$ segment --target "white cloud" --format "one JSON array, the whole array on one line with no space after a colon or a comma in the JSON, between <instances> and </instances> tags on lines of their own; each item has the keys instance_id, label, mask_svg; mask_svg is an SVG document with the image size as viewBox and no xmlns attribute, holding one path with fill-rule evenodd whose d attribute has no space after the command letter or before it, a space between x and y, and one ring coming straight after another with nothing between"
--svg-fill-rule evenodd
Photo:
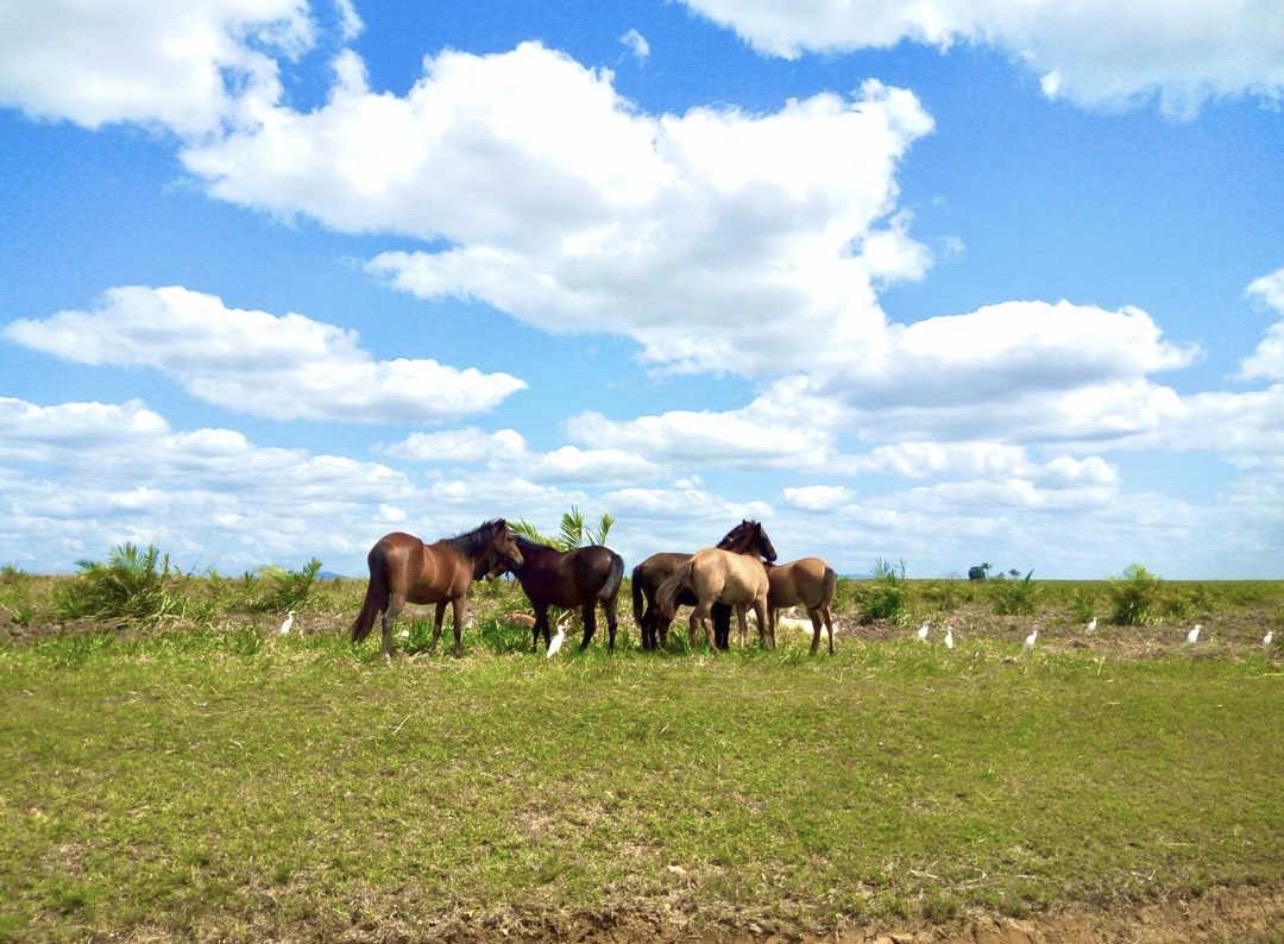
<instances>
[{"instance_id":1,"label":"white cloud","mask_svg":"<svg viewBox=\"0 0 1284 944\"><path fill-rule=\"evenodd\" d=\"M609 331L638 341L645 361L671 369L769 373L853 354L883 322L874 284L922 276L930 257L908 234L909 216L896 208L895 169L911 144L933 128L913 93L869 81L851 97L823 93L758 115L727 108L699 108L682 115L648 115L616 93L610 71L594 70L533 42L508 52L482 56L449 50L426 60L424 77L403 96L370 90L361 60L348 50L336 62L337 81L325 106L306 114L276 107L259 125L183 151L183 162L217 197L283 216L307 214L341 231L394 233L443 244L431 251L388 251L369 261L369 272L423 298L463 297L487 303L541 329L556 332Z\"/></svg>"},{"instance_id":2,"label":"white cloud","mask_svg":"<svg viewBox=\"0 0 1284 944\"><path fill-rule=\"evenodd\" d=\"M581 449L570 444L543 454L532 452L521 435L510 429L489 433L474 427L412 434L402 441L385 448L387 454L408 460L438 464L481 464L493 472L507 472L539 482L566 482L595 483L645 480L657 477L661 471L660 467L637 454L615 449Z\"/></svg>"},{"instance_id":3,"label":"white cloud","mask_svg":"<svg viewBox=\"0 0 1284 944\"><path fill-rule=\"evenodd\" d=\"M0 544L8 561L29 562L43 571L68 569L80 557L102 558L111 547L127 540L161 545L182 567L246 568L273 561L295 566L313 555L344 561L350 572L388 523L398 521L397 510L417 497L409 477L385 465L305 451L257 446L239 432L222 429L172 431L165 420L141 404L67 403L43 406L12 398L0 398L0 476L5 486L5 501L0 507ZM464 521L436 512L435 517L443 531ZM30 534L41 534L40 547L31 546Z\"/></svg>"},{"instance_id":4,"label":"white cloud","mask_svg":"<svg viewBox=\"0 0 1284 944\"><path fill-rule=\"evenodd\" d=\"M649 58L651 50L650 45L646 38L636 28L630 28L620 37L620 41L638 61L644 61Z\"/></svg>"},{"instance_id":5,"label":"white cloud","mask_svg":"<svg viewBox=\"0 0 1284 944\"><path fill-rule=\"evenodd\" d=\"M342 38L346 41L351 41L361 34L364 29L364 24L356 10L353 0L335 0L335 7L340 25Z\"/></svg>"},{"instance_id":6,"label":"white cloud","mask_svg":"<svg viewBox=\"0 0 1284 944\"><path fill-rule=\"evenodd\" d=\"M809 511L831 511L848 504L854 499L851 490L843 486L814 485L798 487L786 487L782 489L783 501L789 506Z\"/></svg>"},{"instance_id":7,"label":"white cloud","mask_svg":"<svg viewBox=\"0 0 1284 944\"><path fill-rule=\"evenodd\" d=\"M156 3L151 0L126 0L105 4L60 0L3 0L0 9L0 104L17 107L34 117L65 119L93 129L111 122L158 123L186 136L209 133L227 122L242 122L278 100L281 92L276 57L301 54L314 40L306 0L186 0L182 3Z\"/></svg>"},{"instance_id":8,"label":"white cloud","mask_svg":"<svg viewBox=\"0 0 1284 944\"><path fill-rule=\"evenodd\" d=\"M1250 356L1241 363L1239 375L1245 380L1262 379L1284 382L1284 317L1269 328L1265 337ZM1265 306L1284 316L1284 268L1257 279L1248 286L1245 294L1256 303Z\"/></svg>"},{"instance_id":9,"label":"white cloud","mask_svg":"<svg viewBox=\"0 0 1284 944\"><path fill-rule=\"evenodd\" d=\"M371 423L440 420L486 411L526 384L505 373L484 374L475 369L456 369L425 358L378 361L358 347L356 333L291 313L283 316L228 307L217 297L176 286L157 288L133 286L110 289L94 311L61 311L45 320L18 320L4 326L3 337L72 362L94 365L147 366L176 379L192 396L241 412L280 419L298 418Z\"/></svg>"},{"instance_id":10,"label":"white cloud","mask_svg":"<svg viewBox=\"0 0 1284 944\"><path fill-rule=\"evenodd\" d=\"M1284 315L1284 267L1272 273L1254 280L1246 289L1246 294L1251 300L1264 305L1283 315Z\"/></svg>"},{"instance_id":11,"label":"white cloud","mask_svg":"<svg viewBox=\"0 0 1284 944\"><path fill-rule=\"evenodd\" d=\"M1253 0L1139 0L1124 5L1108 0L1088 0L1070 5L1044 2L1013 3L1002 0L930 0L909 4L895 0L819 0L801 5L791 0L683 0L689 7L736 32L763 53L792 58L807 50L830 52L891 47L904 40L946 48L955 43L983 44L1002 49L1040 77L1043 93L1089 107L1119 107L1158 97L1166 114L1189 117L1209 98L1248 94L1277 99L1284 90L1284 18L1277 4Z\"/></svg>"}]
</instances>

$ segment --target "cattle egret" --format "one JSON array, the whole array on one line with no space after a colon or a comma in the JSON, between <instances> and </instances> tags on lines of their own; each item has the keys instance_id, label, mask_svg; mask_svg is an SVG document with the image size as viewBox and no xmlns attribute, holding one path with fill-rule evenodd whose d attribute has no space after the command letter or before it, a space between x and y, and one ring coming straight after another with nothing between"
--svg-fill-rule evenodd
<instances>
[{"instance_id":1,"label":"cattle egret","mask_svg":"<svg viewBox=\"0 0 1284 944\"><path fill-rule=\"evenodd\" d=\"M1186 639L1186 645L1193 645L1197 643L1202 628L1200 624L1196 624L1188 633Z\"/></svg>"},{"instance_id":2,"label":"cattle egret","mask_svg":"<svg viewBox=\"0 0 1284 944\"><path fill-rule=\"evenodd\" d=\"M555 634L550 641L546 655L546 657L551 659L560 649L565 639L565 631L563 627L559 625Z\"/></svg>"},{"instance_id":3,"label":"cattle egret","mask_svg":"<svg viewBox=\"0 0 1284 944\"><path fill-rule=\"evenodd\" d=\"M930 628L930 621L925 621L920 627L917 632L917 638L923 642L927 642Z\"/></svg>"},{"instance_id":4,"label":"cattle egret","mask_svg":"<svg viewBox=\"0 0 1284 944\"><path fill-rule=\"evenodd\" d=\"M279 627L279 635L285 635L289 634L292 628L295 614L293 610L289 610L286 618Z\"/></svg>"},{"instance_id":5,"label":"cattle egret","mask_svg":"<svg viewBox=\"0 0 1284 944\"><path fill-rule=\"evenodd\" d=\"M1038 637L1039 631L1037 627L1032 630L1032 631L1025 639L1023 647L1023 651L1027 652L1031 650L1035 647Z\"/></svg>"},{"instance_id":6,"label":"cattle egret","mask_svg":"<svg viewBox=\"0 0 1284 944\"><path fill-rule=\"evenodd\" d=\"M1095 633L1098 623L1097 617L1093 616L1086 626L1086 633L1091 634Z\"/></svg>"},{"instance_id":7,"label":"cattle egret","mask_svg":"<svg viewBox=\"0 0 1284 944\"><path fill-rule=\"evenodd\" d=\"M954 649L954 638L952 632L952 626L947 623L946 634L944 639L944 643L947 649Z\"/></svg>"},{"instance_id":8,"label":"cattle egret","mask_svg":"<svg viewBox=\"0 0 1284 944\"><path fill-rule=\"evenodd\" d=\"M1265 648L1269 648L1271 646L1273 638L1273 630L1266 633L1262 640L1262 646Z\"/></svg>"}]
</instances>

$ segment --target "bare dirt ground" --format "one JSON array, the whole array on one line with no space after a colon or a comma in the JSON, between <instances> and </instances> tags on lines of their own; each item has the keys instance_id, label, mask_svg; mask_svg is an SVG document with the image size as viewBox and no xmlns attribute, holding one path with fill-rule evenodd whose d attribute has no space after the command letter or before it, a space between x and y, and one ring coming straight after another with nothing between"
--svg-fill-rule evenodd
<instances>
[{"instance_id":1,"label":"bare dirt ground","mask_svg":"<svg viewBox=\"0 0 1284 944\"><path fill-rule=\"evenodd\" d=\"M340 939L347 943L427 940L452 944L498 944L515 941L524 944L711 944L1276 944L1284 940L1284 888L1221 888L1193 897L1180 897L1108 907L1070 906L1023 918L973 912L938 924L917 920L850 925L823 932L780 931L755 924L743 929L699 926L674 915L549 916L540 927L478 927L462 924L437 928L427 939L396 929L362 929Z\"/></svg>"}]
</instances>

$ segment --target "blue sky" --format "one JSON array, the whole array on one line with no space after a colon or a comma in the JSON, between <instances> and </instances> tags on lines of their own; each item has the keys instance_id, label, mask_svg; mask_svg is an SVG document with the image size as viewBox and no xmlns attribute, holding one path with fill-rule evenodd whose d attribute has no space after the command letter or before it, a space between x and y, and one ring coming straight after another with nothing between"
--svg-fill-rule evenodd
<instances>
[{"instance_id":1,"label":"blue sky","mask_svg":"<svg viewBox=\"0 0 1284 944\"><path fill-rule=\"evenodd\" d=\"M1244 0L1052 3L729 0L600 3L230 0L106 6L0 1L0 563L60 573L125 541L158 544L183 568L229 572L320 557L329 570L361 575L368 546L392 529L436 539L501 515L552 530L568 507L617 516L610 542L633 564L653 551L707 547L744 516L763 520L783 558L822 555L844 573L866 573L877 559L904 562L910 576L957 574L982 561L1047 577L1104 578L1137 561L1168 578L1279 577L1284 550L1284 6Z\"/></svg>"}]
</instances>

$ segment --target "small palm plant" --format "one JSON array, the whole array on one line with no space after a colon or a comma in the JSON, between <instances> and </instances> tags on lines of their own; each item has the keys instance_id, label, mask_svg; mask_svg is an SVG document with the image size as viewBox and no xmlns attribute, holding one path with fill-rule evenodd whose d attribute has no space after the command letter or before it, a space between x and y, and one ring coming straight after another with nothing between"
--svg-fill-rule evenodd
<instances>
[{"instance_id":1,"label":"small palm plant","mask_svg":"<svg viewBox=\"0 0 1284 944\"><path fill-rule=\"evenodd\" d=\"M554 537L544 535L531 523L523 519L509 524L511 530L533 541L551 546L563 552L593 544L605 544L607 536L616 519L608 513L603 513L596 527L586 523L584 516L578 507L573 505L570 510L562 514L558 535Z\"/></svg>"}]
</instances>

